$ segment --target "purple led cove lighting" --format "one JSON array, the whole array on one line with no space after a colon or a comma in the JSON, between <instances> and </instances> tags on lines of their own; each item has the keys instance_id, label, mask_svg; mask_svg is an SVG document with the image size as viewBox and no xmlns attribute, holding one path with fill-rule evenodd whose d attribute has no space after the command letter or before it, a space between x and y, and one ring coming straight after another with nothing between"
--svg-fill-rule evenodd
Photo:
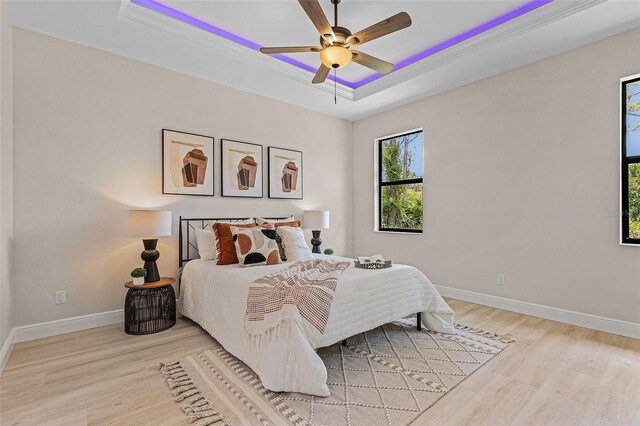
<instances>
[{"instance_id":1,"label":"purple led cove lighting","mask_svg":"<svg viewBox=\"0 0 640 426\"><path fill-rule=\"evenodd\" d=\"M396 63L392 71L393 72L403 68L471 38L525 14L540 7L550 3L555 0L533 0L517 8L451 38L426 49L401 61ZM357 88L381 78L385 74L375 73L354 83L352 87Z\"/></svg>"},{"instance_id":2,"label":"purple led cove lighting","mask_svg":"<svg viewBox=\"0 0 640 426\"><path fill-rule=\"evenodd\" d=\"M392 71L394 72L485 32L554 1L555 0L532 0L519 7L451 38L437 44L396 63ZM193 26L254 50L259 50L261 46L256 43L175 9L155 0L131 0L131 2ZM336 78L330 74L328 78L347 87L354 89L363 86L384 76L384 74L374 73L356 82L351 82L341 78ZM312 66L288 56L280 54L270 56L315 74L317 70Z\"/></svg>"},{"instance_id":3,"label":"purple led cove lighting","mask_svg":"<svg viewBox=\"0 0 640 426\"><path fill-rule=\"evenodd\" d=\"M233 42L244 46L254 50L259 50L261 46L254 42L196 18L178 10L168 6L156 0L130 0L135 4L139 5L198 28ZM315 74L317 69L303 62L282 54L269 55L270 56ZM329 74L328 78L348 87L355 88L354 83L348 81L341 78L336 78Z\"/></svg>"}]
</instances>

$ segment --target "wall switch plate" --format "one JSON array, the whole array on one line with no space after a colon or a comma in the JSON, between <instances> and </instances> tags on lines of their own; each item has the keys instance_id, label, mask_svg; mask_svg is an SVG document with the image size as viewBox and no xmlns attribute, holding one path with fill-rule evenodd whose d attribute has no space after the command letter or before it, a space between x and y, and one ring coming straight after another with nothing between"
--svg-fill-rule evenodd
<instances>
[{"instance_id":1,"label":"wall switch plate","mask_svg":"<svg viewBox=\"0 0 640 426\"><path fill-rule=\"evenodd\" d=\"M497 280L496 282L498 286L504 286L505 284L505 278L504 274L498 274L497 276Z\"/></svg>"},{"instance_id":2,"label":"wall switch plate","mask_svg":"<svg viewBox=\"0 0 640 426\"><path fill-rule=\"evenodd\" d=\"M62 304L66 303L66 292L65 290L55 291L55 299L54 303L57 304Z\"/></svg>"}]
</instances>

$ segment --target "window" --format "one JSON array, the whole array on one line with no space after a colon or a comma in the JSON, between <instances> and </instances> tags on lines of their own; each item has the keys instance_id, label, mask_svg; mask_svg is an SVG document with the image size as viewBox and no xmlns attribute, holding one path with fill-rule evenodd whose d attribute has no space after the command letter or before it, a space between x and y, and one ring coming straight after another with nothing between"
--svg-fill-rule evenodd
<instances>
[{"instance_id":1,"label":"window","mask_svg":"<svg viewBox=\"0 0 640 426\"><path fill-rule=\"evenodd\" d=\"M422 130L415 130L410 132L377 140L378 148L378 218L377 230L382 231L422 233L423 228L423 135Z\"/></svg>"},{"instance_id":2,"label":"window","mask_svg":"<svg viewBox=\"0 0 640 426\"><path fill-rule=\"evenodd\" d=\"M621 160L622 164L621 171L621 187L622 193L621 198L622 216L621 214L622 243L629 244L640 244L640 76L637 75L622 81L621 87L622 93L622 123Z\"/></svg>"}]
</instances>

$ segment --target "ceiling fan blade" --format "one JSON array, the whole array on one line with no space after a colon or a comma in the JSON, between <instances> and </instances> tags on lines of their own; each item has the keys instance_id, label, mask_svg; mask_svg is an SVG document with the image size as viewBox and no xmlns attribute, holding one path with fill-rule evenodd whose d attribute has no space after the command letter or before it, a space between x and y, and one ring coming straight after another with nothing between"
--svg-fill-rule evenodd
<instances>
[{"instance_id":1,"label":"ceiling fan blade","mask_svg":"<svg viewBox=\"0 0 640 426\"><path fill-rule=\"evenodd\" d=\"M296 46L294 47L264 47L260 48L260 52L266 54L292 53L307 52L320 52L323 48L319 46Z\"/></svg>"},{"instance_id":2,"label":"ceiling fan blade","mask_svg":"<svg viewBox=\"0 0 640 426\"><path fill-rule=\"evenodd\" d=\"M316 84L323 83L326 79L331 69L323 64L321 64L319 68L312 81L313 84Z\"/></svg>"},{"instance_id":3,"label":"ceiling fan blade","mask_svg":"<svg viewBox=\"0 0 640 426\"><path fill-rule=\"evenodd\" d=\"M298 0L299 3L305 11L308 16L314 25L317 29L321 36L331 36L331 41L335 39L335 36L330 24L319 3L318 0Z\"/></svg>"},{"instance_id":4,"label":"ceiling fan blade","mask_svg":"<svg viewBox=\"0 0 640 426\"><path fill-rule=\"evenodd\" d=\"M392 33L410 26L412 22L410 16L405 12L401 12L375 24L354 34L348 38L346 44L352 46L361 45L375 39Z\"/></svg>"},{"instance_id":5,"label":"ceiling fan blade","mask_svg":"<svg viewBox=\"0 0 640 426\"><path fill-rule=\"evenodd\" d=\"M388 62L364 53L358 51L352 50L353 58L352 56L352 61L369 68L380 73L385 74L389 73L394 68L394 64Z\"/></svg>"}]
</instances>

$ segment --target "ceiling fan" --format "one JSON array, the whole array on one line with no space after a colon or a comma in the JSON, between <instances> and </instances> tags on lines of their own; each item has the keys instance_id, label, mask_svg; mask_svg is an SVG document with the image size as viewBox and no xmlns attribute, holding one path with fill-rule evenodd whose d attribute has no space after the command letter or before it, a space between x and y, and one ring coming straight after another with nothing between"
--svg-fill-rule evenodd
<instances>
[{"instance_id":1,"label":"ceiling fan","mask_svg":"<svg viewBox=\"0 0 640 426\"><path fill-rule=\"evenodd\" d=\"M338 5L341 0L330 0L334 7L334 23L332 27L317 0L297 0L300 4L320 34L320 46L274 47L264 47L259 50L265 54L297 53L302 52L319 52L322 63L312 80L314 84L323 83L331 70L345 67L352 61L383 74L387 74L393 69L394 65L388 62L356 50L351 50L351 47L358 46L375 39L392 33L410 26L412 22L410 16L405 12L401 12L360 31L354 34L347 28L338 26Z\"/></svg>"}]
</instances>

